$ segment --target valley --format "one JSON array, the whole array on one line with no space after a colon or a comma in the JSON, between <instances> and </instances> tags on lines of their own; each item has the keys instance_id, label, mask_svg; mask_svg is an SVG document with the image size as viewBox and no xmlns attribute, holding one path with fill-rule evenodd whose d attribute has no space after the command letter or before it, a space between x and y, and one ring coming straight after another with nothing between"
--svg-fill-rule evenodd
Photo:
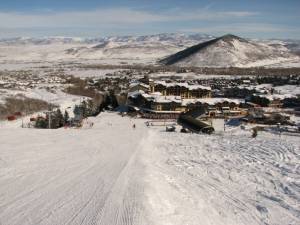
<instances>
[{"instance_id":1,"label":"valley","mask_svg":"<svg viewBox=\"0 0 300 225\"><path fill-rule=\"evenodd\" d=\"M218 37L202 34L173 34L96 38L75 38L61 37L0 39L0 225L94 225L98 224L135 225L197 225L202 224L227 225L296 225L300 223L300 156L300 65L297 40L254 40L231 35Z\"/></svg>"}]
</instances>

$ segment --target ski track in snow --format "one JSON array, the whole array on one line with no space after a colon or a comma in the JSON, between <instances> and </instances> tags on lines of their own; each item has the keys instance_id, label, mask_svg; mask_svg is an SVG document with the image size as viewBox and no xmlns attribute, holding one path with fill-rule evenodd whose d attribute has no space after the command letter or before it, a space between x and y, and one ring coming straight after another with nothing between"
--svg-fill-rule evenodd
<instances>
[{"instance_id":1,"label":"ski track in snow","mask_svg":"<svg viewBox=\"0 0 300 225\"><path fill-rule=\"evenodd\" d=\"M166 222L172 220L171 224L282 224L300 224L300 172L299 137L292 137L262 134L255 139L250 138L251 134L243 131L238 130L224 136L213 135L209 136L172 133L161 133L163 142L158 142L153 154L160 160L152 166L149 172L152 176L151 182L159 177L166 183L156 182L150 193L153 195L160 190L160 196L169 196L172 201L165 201L163 208L167 208L170 210L154 211L154 215L162 222L157 224L170 224ZM160 204L158 200L153 202L153 206ZM162 154L166 155L163 157L157 156Z\"/></svg>"},{"instance_id":2,"label":"ski track in snow","mask_svg":"<svg viewBox=\"0 0 300 225\"><path fill-rule=\"evenodd\" d=\"M136 163L136 152L139 148L139 144L146 132L138 132L132 129L129 119L121 123L110 121L111 115L97 118L97 123L93 129L79 130L39 130L13 129L1 130L1 138L0 189L0 225L51 224L133 224L140 224L139 211L141 207L138 199L143 193L139 179L142 175L139 163ZM117 138L114 134L116 130L121 133Z\"/></svg>"},{"instance_id":3,"label":"ski track in snow","mask_svg":"<svg viewBox=\"0 0 300 225\"><path fill-rule=\"evenodd\" d=\"M131 119L112 113L102 113L99 117L89 119L96 125L92 128L74 129L42 130L1 127L0 143L0 225L96 225L100 224L109 225L117 224L122 225L170 225L191 225L195 224L234 225L250 224L295 225L300 223L300 162L299 137L280 136L261 132L256 139L250 138L251 132L234 129L223 135L204 135L173 133L166 133L159 129L146 128L142 120ZM131 127L134 123L138 126L135 130Z\"/></svg>"}]
</instances>

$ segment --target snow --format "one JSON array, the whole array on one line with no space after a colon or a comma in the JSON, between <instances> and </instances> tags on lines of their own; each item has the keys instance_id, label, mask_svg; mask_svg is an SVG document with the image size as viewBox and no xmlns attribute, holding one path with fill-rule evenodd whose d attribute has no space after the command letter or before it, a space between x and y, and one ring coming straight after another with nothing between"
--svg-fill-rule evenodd
<instances>
[{"instance_id":1,"label":"snow","mask_svg":"<svg viewBox=\"0 0 300 225\"><path fill-rule=\"evenodd\" d=\"M139 87L143 87L147 89L150 89L150 86L144 83L135 81L129 84L129 88L137 87L141 86Z\"/></svg>"},{"instance_id":2,"label":"snow","mask_svg":"<svg viewBox=\"0 0 300 225\"><path fill-rule=\"evenodd\" d=\"M300 137L260 132L257 138L251 138L251 131L227 126L224 132L224 120L214 120L212 124L218 128L216 134L210 135L185 134L177 132L167 134L164 127L149 128L145 126L145 120L122 117L116 113L105 112L96 117L87 119L81 129L74 128L51 130L21 128L21 123L29 121L30 115L13 121L0 121L0 225L53 225L57 224L88 225L95 224L144 225L188 225L211 224L218 225L267 224L272 225L283 224L300 225L300 151L299 147ZM85 69L75 67L81 64L122 64L155 63L157 59L176 52L211 37L172 35L165 35L135 37L113 37L101 39L80 39L65 37L57 37L37 39L25 38L6 40L0 40L0 70L12 70L29 69L42 77L45 73L37 67L57 68L64 65L65 73L84 78L89 77L105 78L110 74L118 75L119 69ZM299 65L299 58L286 57L265 59L259 62L249 62L246 53L257 45L249 44L245 45L235 40L232 44L237 52L228 51L228 45L222 41L216 48L208 49L200 59L201 63L207 64L206 59L225 67L233 61L235 65L248 66L268 64L272 66L285 65ZM20 90L0 89L0 104L4 103L6 97L21 94L27 97L39 99L55 104L73 116L73 107L81 101L83 97L67 94L60 90L64 86L58 82L41 84L37 84L38 88L25 88L26 81L22 81ZM221 98L183 99L179 96L163 96L159 93L146 94L142 91L135 91L127 95L134 97L141 94L158 102L178 102L184 105L199 102L211 104L227 101L239 104L245 100ZM183 73L152 73L151 78L175 77L182 79L211 78L216 76L199 75L191 72ZM267 97L280 98L299 94L299 87L286 85L275 87L275 94ZM180 85L191 89L196 88L211 89L207 86L160 82L164 85ZM276 55L272 48L266 44L259 49L265 54ZM258 89L271 88L264 84L250 87ZM299 122L299 117L292 116L293 120ZM86 126L93 121L94 127ZM283 45L279 50L285 52ZM233 79L231 75L223 78Z\"/></svg>"},{"instance_id":3,"label":"snow","mask_svg":"<svg viewBox=\"0 0 300 225\"><path fill-rule=\"evenodd\" d=\"M147 155L149 167L147 171L150 175L148 182L154 185L150 189L149 197L151 201L153 212L153 217L157 218L158 224L271 224L298 224L300 219L299 202L299 148L298 144L299 136L296 141L289 137L280 138L270 134L262 133L255 139L250 138L250 132L237 130L224 135L200 136L189 134L184 135L176 133L161 133L159 138L153 138L156 147Z\"/></svg>"},{"instance_id":4,"label":"snow","mask_svg":"<svg viewBox=\"0 0 300 225\"><path fill-rule=\"evenodd\" d=\"M200 98L198 99L183 99L183 105L194 104L198 102L205 104L205 103L210 105L214 105L218 103L222 103L226 102L230 103L234 103L238 105L241 103L244 103L245 101L244 99L240 99L226 98Z\"/></svg>"},{"instance_id":5,"label":"snow","mask_svg":"<svg viewBox=\"0 0 300 225\"><path fill-rule=\"evenodd\" d=\"M300 57L290 52L290 50L283 46L278 47L274 47L265 43L256 41L247 41L234 38L230 40L221 39L214 43L194 53L184 57L175 63L175 65L185 67L189 66L206 67L228 67L232 66L239 67L250 67L271 66L275 66L291 67L299 65Z\"/></svg>"},{"instance_id":6,"label":"snow","mask_svg":"<svg viewBox=\"0 0 300 225\"><path fill-rule=\"evenodd\" d=\"M136 153L139 148L139 143L145 134L132 129L130 119L125 119L119 122L115 121L116 116L107 114L96 119L94 128L81 130L72 129L68 130L62 129L57 130L15 129L1 129L0 168L0 191L1 195L0 208L0 224L8 224L12 225L29 224L130 224L134 221L139 225L139 213L140 209L139 194L143 192L139 185L139 180L142 176L142 171L136 159ZM117 137L118 141L114 141L116 131L121 132Z\"/></svg>"},{"instance_id":7,"label":"snow","mask_svg":"<svg viewBox=\"0 0 300 225\"><path fill-rule=\"evenodd\" d=\"M86 99L89 97L83 97L75 95L68 94L58 89L54 90L50 92L43 88L33 88L35 89L30 89L23 91L7 89L0 89L0 93L2 93L0 96L0 104L5 102L5 98L13 96L22 95L29 98L37 99L45 101L54 105L58 105L61 110L63 113L66 109L71 117L72 115L73 117L73 112L74 106L79 104L82 100L86 98Z\"/></svg>"},{"instance_id":8,"label":"snow","mask_svg":"<svg viewBox=\"0 0 300 225\"><path fill-rule=\"evenodd\" d=\"M272 89L273 85L271 84L266 84L252 85L248 85L242 84L244 85L240 85L237 87L241 89L254 90L258 92L270 91Z\"/></svg>"},{"instance_id":9,"label":"snow","mask_svg":"<svg viewBox=\"0 0 300 225\"><path fill-rule=\"evenodd\" d=\"M300 178L299 137L259 132L258 137L253 139L250 131L233 128L222 134L204 135L161 132L164 128L147 128L144 124L144 120L129 118L106 112L95 118L88 118L95 123L93 128L73 129L43 130L2 127L0 139L0 224L18 225L55 224L133 224L144 225L220 224L224 225L257 224L300 224L299 203L300 199L299 182ZM136 129L131 127L136 123Z\"/></svg>"},{"instance_id":10,"label":"snow","mask_svg":"<svg viewBox=\"0 0 300 225\"><path fill-rule=\"evenodd\" d=\"M132 98L136 98L141 95L145 94L146 93L142 90L135 90L137 91L130 92L129 91L127 96ZM147 95L145 96L149 97L149 95Z\"/></svg>"},{"instance_id":11,"label":"snow","mask_svg":"<svg viewBox=\"0 0 300 225\"><path fill-rule=\"evenodd\" d=\"M245 100L244 99L226 98L182 98L181 96L167 95L166 96L159 92L150 93L150 94L144 92L144 91L140 90L128 93L128 96L135 98L141 95L145 98L149 100L151 100L158 103L171 103L169 102L181 103L181 105L185 106L189 104L193 104L200 103L204 104L215 105L218 103L222 103L226 102L230 103L234 103L238 105L245 102Z\"/></svg>"},{"instance_id":12,"label":"snow","mask_svg":"<svg viewBox=\"0 0 300 225\"><path fill-rule=\"evenodd\" d=\"M159 84L166 87L176 87L174 86L184 87L190 90L204 89L205 90L211 90L211 87L207 86L191 84L189 84L185 82L176 82L168 83L165 81L156 81L153 83L158 84Z\"/></svg>"},{"instance_id":13,"label":"snow","mask_svg":"<svg viewBox=\"0 0 300 225\"><path fill-rule=\"evenodd\" d=\"M178 104L182 103L182 99L181 96L165 96L160 93L153 93L151 94L142 94L144 97L152 100L155 102L160 103L169 103L171 102L180 103Z\"/></svg>"},{"instance_id":14,"label":"snow","mask_svg":"<svg viewBox=\"0 0 300 225\"><path fill-rule=\"evenodd\" d=\"M255 96L259 96L267 99L271 101L276 100L283 100L289 98L294 98L297 96L290 94L254 94Z\"/></svg>"},{"instance_id":15,"label":"snow","mask_svg":"<svg viewBox=\"0 0 300 225\"><path fill-rule=\"evenodd\" d=\"M164 34L162 35L153 35L137 37L131 36L124 37L90 38L85 39L68 37L48 37L36 39L37 38L24 38L0 39L0 68L11 69L11 67L18 68L29 68L30 66L25 64L45 63L47 62L54 63L81 62L89 63L108 64L112 65L144 63L155 63L157 59L174 53L199 42L210 39L212 37L206 36Z\"/></svg>"},{"instance_id":16,"label":"snow","mask_svg":"<svg viewBox=\"0 0 300 225\"><path fill-rule=\"evenodd\" d=\"M85 78L102 78L109 77L116 72L124 71L128 71L125 69L77 69L71 68L65 71L67 75L72 75L76 77Z\"/></svg>"},{"instance_id":17,"label":"snow","mask_svg":"<svg viewBox=\"0 0 300 225\"><path fill-rule=\"evenodd\" d=\"M293 85L283 85L281 86L276 86L274 87L275 91L279 93L284 95L287 94L296 95L300 95L300 87L298 84L297 86Z\"/></svg>"},{"instance_id":18,"label":"snow","mask_svg":"<svg viewBox=\"0 0 300 225\"><path fill-rule=\"evenodd\" d=\"M161 59L192 46L212 39L212 36L167 34L161 35L153 35L137 37L130 36L124 37L94 38L89 38L85 39L66 37L47 37L38 39L30 38L19 38L0 40L0 69L26 69L42 65L50 66L53 63L72 63L101 64L118 65L127 64L131 65L140 64L156 64ZM216 46L210 46L200 54L196 54L178 64L180 66L184 65L193 66L207 66L226 67L231 66L250 67L259 66L282 67L299 67L300 62L300 58L291 53L289 49L282 44L278 47L274 47L271 43L260 41L245 43L238 40L234 40L231 42L220 41Z\"/></svg>"}]
</instances>

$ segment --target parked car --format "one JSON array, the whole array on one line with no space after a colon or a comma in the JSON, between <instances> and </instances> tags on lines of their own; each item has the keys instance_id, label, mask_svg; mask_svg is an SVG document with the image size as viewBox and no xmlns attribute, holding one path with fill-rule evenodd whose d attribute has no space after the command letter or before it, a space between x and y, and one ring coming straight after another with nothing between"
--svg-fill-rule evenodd
<instances>
[{"instance_id":1,"label":"parked car","mask_svg":"<svg viewBox=\"0 0 300 225\"><path fill-rule=\"evenodd\" d=\"M166 132L175 132L176 128L175 126L166 126Z\"/></svg>"}]
</instances>

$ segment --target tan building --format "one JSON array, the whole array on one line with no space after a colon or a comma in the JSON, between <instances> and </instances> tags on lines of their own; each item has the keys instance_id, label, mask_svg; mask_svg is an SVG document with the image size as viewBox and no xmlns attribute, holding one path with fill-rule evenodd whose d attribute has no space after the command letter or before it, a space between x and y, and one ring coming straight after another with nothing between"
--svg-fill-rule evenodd
<instances>
[{"instance_id":1,"label":"tan building","mask_svg":"<svg viewBox=\"0 0 300 225\"><path fill-rule=\"evenodd\" d=\"M150 92L153 93L158 92L165 96L179 96L183 99L193 99L206 98L210 98L211 96L211 88L209 87L204 86L200 85L193 85L186 83L168 83L164 81L159 81L155 82L152 82L148 85L150 85Z\"/></svg>"}]
</instances>

